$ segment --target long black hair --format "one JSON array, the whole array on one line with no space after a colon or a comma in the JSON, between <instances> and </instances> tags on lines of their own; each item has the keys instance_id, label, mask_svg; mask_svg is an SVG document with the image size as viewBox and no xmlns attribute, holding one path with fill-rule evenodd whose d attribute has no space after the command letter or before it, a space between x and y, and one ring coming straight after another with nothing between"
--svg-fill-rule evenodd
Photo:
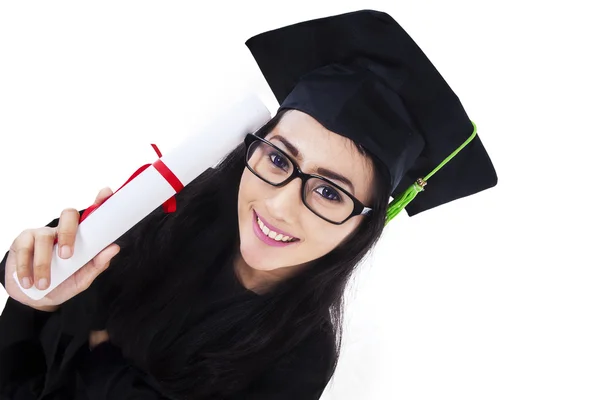
<instances>
[{"instance_id":1,"label":"long black hair","mask_svg":"<svg viewBox=\"0 0 600 400\"><path fill-rule=\"evenodd\" d=\"M107 316L106 328L113 343L120 347L124 355L149 372L166 391L181 398L201 398L232 393L246 385L279 356L289 351L315 330L325 327L331 331L335 350L332 375L337 364L342 337L343 295L355 268L379 240L383 229L390 191L387 171L377 159L361 146L355 143L356 148L373 162L375 179L369 205L375 210L334 250L314 261L294 276L279 283L266 293L252 296L241 293L210 302L208 296L211 282L216 273L239 249L239 231L237 209L239 183L245 167L245 147L242 143L226 156L215 168L207 170L176 195L177 211L167 215L160 206L115 242L122 248L113 259L109 268L95 280L103 287L99 295ZM286 111L279 113L255 133L265 138Z\"/></svg>"}]
</instances>

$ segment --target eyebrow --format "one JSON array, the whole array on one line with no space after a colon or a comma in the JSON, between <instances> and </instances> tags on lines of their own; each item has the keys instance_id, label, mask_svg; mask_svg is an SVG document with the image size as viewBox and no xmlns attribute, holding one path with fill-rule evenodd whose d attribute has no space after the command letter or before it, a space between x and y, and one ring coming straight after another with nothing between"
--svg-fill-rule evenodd
<instances>
[{"instance_id":1,"label":"eyebrow","mask_svg":"<svg viewBox=\"0 0 600 400\"><path fill-rule=\"evenodd\" d=\"M316 172L321 175L330 179L339 181L344 183L350 187L352 192L355 193L355 189L353 183L346 177L327 168L319 167ZM270 138L271 141L276 139L283 143L284 146L291 152L293 156L299 160L303 160L302 155L296 147L285 138L279 135L275 135Z\"/></svg>"}]
</instances>

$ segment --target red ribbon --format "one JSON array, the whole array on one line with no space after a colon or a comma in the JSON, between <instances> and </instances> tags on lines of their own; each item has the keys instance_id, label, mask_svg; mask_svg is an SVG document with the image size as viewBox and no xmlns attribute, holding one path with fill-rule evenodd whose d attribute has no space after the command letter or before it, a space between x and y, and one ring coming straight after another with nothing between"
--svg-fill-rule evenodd
<instances>
[{"instance_id":1,"label":"red ribbon","mask_svg":"<svg viewBox=\"0 0 600 400\"><path fill-rule=\"evenodd\" d=\"M94 204L87 208L81 216L79 223L83 222L91 214L105 201L117 192L147 168L152 165L165 179L173 188L178 193L182 190L184 186L174 173L161 161L162 154L155 144L151 144L157 154L159 159L152 164L146 164L140 167L123 185L107 198L99 205ZM171 213L176 211L176 203L175 194L162 204L165 213ZM55 245L59 239L55 237L54 243Z\"/></svg>"}]
</instances>

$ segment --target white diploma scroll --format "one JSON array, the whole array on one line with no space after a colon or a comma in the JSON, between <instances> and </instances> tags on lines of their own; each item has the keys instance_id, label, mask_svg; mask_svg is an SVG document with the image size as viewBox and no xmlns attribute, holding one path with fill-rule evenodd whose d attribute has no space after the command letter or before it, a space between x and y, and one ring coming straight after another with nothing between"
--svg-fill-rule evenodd
<instances>
[{"instance_id":1,"label":"white diploma scroll","mask_svg":"<svg viewBox=\"0 0 600 400\"><path fill-rule=\"evenodd\" d=\"M116 240L176 193L176 191L152 164L110 197L90 214L80 223L76 235L73 254L69 259L63 259L58 256L58 242L54 247L51 265L50 286L44 290L40 290L34 286L28 289L22 287L15 272L13 277L23 292L33 300L41 299L92 259L101 251ZM249 95L227 109L199 132L187 138L172 150L159 158L185 186L209 168L213 167L232 150L243 141L246 134L254 132L270 119L270 113L257 96Z\"/></svg>"}]
</instances>

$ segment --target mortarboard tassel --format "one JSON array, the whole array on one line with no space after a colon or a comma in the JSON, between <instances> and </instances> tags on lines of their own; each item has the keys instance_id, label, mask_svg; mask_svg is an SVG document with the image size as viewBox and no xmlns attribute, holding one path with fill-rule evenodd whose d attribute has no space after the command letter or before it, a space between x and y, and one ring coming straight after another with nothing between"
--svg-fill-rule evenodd
<instances>
[{"instance_id":1,"label":"mortarboard tassel","mask_svg":"<svg viewBox=\"0 0 600 400\"><path fill-rule=\"evenodd\" d=\"M418 193L424 191L424 186L427 185L427 181L440 169L457 154L476 136L477 130L476 124L471 119L471 122L474 128L473 132L469 138L458 148L444 160L432 171L424 178L420 178L407 189L403 194L392 201L388 207L385 225L386 225L396 216L416 197Z\"/></svg>"}]
</instances>

